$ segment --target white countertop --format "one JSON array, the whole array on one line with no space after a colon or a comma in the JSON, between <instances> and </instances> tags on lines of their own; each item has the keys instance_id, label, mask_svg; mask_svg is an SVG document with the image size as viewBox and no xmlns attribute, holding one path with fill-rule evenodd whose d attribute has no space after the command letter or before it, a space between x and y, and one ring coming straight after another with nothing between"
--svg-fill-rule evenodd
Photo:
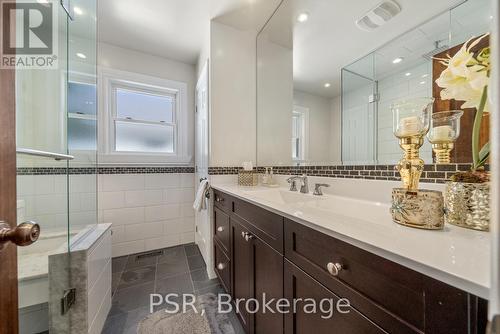
<instances>
[{"instance_id":1,"label":"white countertop","mask_svg":"<svg viewBox=\"0 0 500 334\"><path fill-rule=\"evenodd\" d=\"M395 262L443 282L488 300L490 281L490 234L457 227L447 224L443 231L430 231L411 228L399 225L393 222L389 210L390 204L326 194L319 202L317 196L289 192L287 188L274 188L275 193L269 192L269 187L241 187L230 184L211 184L212 188L222 191L324 233ZM299 203L299 196L304 196L306 203ZM276 200L273 195L281 196L286 198Z\"/></svg>"}]
</instances>

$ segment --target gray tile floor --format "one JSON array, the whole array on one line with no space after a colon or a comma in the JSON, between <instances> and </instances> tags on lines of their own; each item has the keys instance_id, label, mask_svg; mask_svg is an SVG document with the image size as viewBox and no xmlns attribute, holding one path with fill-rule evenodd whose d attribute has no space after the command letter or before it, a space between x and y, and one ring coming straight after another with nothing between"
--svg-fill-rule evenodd
<instances>
[{"instance_id":1,"label":"gray tile floor","mask_svg":"<svg viewBox=\"0 0 500 334\"><path fill-rule=\"evenodd\" d=\"M163 254L155 256L141 258L139 254L115 258L112 262L112 307L105 324L103 334L136 334L137 323L149 314L150 293L156 293L164 295L171 293L181 294L186 293L200 295L211 292L216 294L223 291L217 279L209 279L206 272L206 266L197 246L194 243L170 248L163 249ZM234 313L229 317L236 333L244 333ZM159 310L166 306L159 306Z\"/></svg>"}]
</instances>

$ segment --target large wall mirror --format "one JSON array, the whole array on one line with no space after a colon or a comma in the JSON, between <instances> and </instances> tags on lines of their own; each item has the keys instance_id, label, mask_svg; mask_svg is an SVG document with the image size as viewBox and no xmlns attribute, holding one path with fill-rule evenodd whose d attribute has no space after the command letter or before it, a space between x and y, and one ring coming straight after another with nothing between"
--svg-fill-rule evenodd
<instances>
[{"instance_id":1,"label":"large wall mirror","mask_svg":"<svg viewBox=\"0 0 500 334\"><path fill-rule=\"evenodd\" d=\"M444 69L438 58L445 58L448 54L454 55L467 40L488 32L491 21L490 0L454 0L428 1L396 0L402 11L381 27L371 31L363 31L354 23L381 0L345 2L341 7L333 1L313 0L284 0L257 37L257 163L262 166L393 164L401 158L402 152L394 135L391 105L401 100L419 97L435 97L433 112L461 109L463 101L445 101L440 98L441 89L434 83ZM475 110L464 110L461 125L461 134L452 153L452 163L467 163L471 161L471 132ZM435 157L427 139L420 153L426 163L433 163ZM484 129L481 141L487 141L487 122L483 122ZM480 46L487 46L489 38L484 38Z\"/></svg>"}]
</instances>

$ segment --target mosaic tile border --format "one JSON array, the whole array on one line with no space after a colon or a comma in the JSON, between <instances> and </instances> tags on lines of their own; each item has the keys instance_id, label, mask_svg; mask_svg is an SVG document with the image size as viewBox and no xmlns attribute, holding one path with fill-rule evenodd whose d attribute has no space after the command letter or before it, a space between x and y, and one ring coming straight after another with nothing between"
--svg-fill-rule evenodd
<instances>
[{"instance_id":1,"label":"mosaic tile border","mask_svg":"<svg viewBox=\"0 0 500 334\"><path fill-rule=\"evenodd\" d=\"M279 166L273 167L274 174L281 175L300 175L304 174L311 176L359 179L400 181L399 173L394 170L394 165L337 165L335 166ZM448 164L444 165L430 164L424 166L424 171L422 175L421 182L430 183L445 183L456 171L466 171L470 169L471 164ZM235 175L243 168L239 167L209 167L208 171L209 175ZM264 172L266 168L261 167L253 169L260 173ZM488 171L490 166L487 166Z\"/></svg>"},{"instance_id":2,"label":"mosaic tile border","mask_svg":"<svg viewBox=\"0 0 500 334\"><path fill-rule=\"evenodd\" d=\"M68 174L73 175L107 174L149 174L164 173L169 174L194 173L194 167L188 167L180 166L176 167L171 167L96 167L98 168L84 167L81 168L77 167L64 168L58 167L34 167L36 168L27 167L17 168L17 175L63 175Z\"/></svg>"},{"instance_id":3,"label":"mosaic tile border","mask_svg":"<svg viewBox=\"0 0 500 334\"><path fill-rule=\"evenodd\" d=\"M277 166L273 167L274 174L281 175L300 175L305 174L312 176L342 178L397 181L401 180L393 165L336 165L332 166ZM100 167L96 168L86 167L63 168L59 167L55 167L17 168L17 175L63 175L67 174L72 175L113 174L170 174L195 173L195 168L182 166L162 167L132 167ZM421 182L432 183L445 183L456 171L465 171L470 169L470 164L451 164L441 165L432 164L424 166ZM243 167L208 167L208 175L237 175ZM262 173L266 170L262 167L254 168L257 172Z\"/></svg>"}]
</instances>

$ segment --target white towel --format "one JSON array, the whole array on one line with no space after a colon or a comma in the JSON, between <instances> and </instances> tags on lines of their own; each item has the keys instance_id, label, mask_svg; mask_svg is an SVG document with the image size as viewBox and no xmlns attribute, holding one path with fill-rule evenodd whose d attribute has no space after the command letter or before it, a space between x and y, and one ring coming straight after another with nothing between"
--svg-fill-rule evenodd
<instances>
[{"instance_id":1,"label":"white towel","mask_svg":"<svg viewBox=\"0 0 500 334\"><path fill-rule=\"evenodd\" d=\"M198 189L193 206L194 209L199 212L205 209L206 209L206 199L205 194L209 187L208 180L204 180L200 182Z\"/></svg>"}]
</instances>

